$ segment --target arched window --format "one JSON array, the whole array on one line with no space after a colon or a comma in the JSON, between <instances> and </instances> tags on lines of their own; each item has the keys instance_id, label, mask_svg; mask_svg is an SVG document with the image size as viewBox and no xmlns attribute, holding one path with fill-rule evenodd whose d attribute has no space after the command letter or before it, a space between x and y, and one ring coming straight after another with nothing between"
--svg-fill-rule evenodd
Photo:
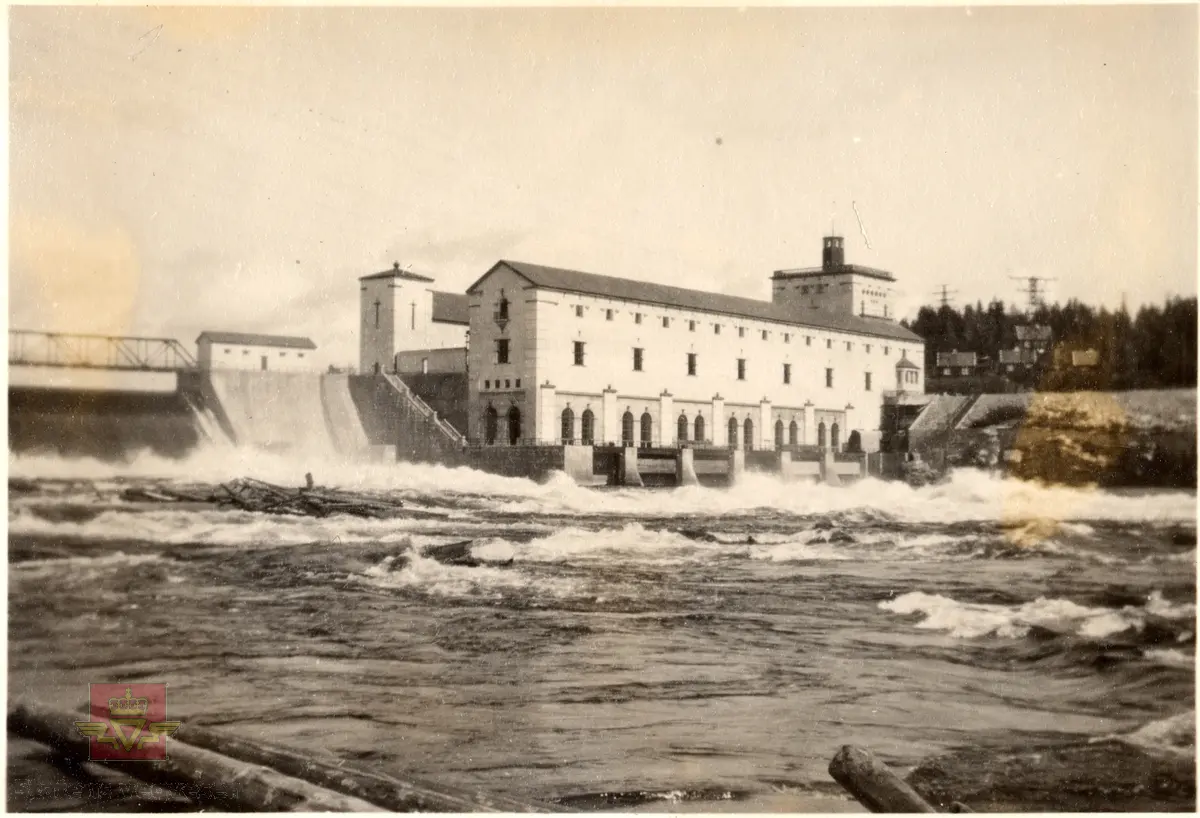
<instances>
[{"instance_id":1,"label":"arched window","mask_svg":"<svg viewBox=\"0 0 1200 818\"><path fill-rule=\"evenodd\" d=\"M738 424L735 418L731 417L728 422L728 446L735 448L738 446Z\"/></svg>"},{"instance_id":2,"label":"arched window","mask_svg":"<svg viewBox=\"0 0 1200 818\"><path fill-rule=\"evenodd\" d=\"M641 444L648 447L652 442L652 417L648 412L644 412L640 419L640 432Z\"/></svg>"},{"instance_id":3,"label":"arched window","mask_svg":"<svg viewBox=\"0 0 1200 818\"><path fill-rule=\"evenodd\" d=\"M831 427L831 448L837 450L839 446L839 426L837 423L833 423Z\"/></svg>"},{"instance_id":4,"label":"arched window","mask_svg":"<svg viewBox=\"0 0 1200 818\"><path fill-rule=\"evenodd\" d=\"M622 421L622 441L623 445L630 446L634 445L634 418L632 413L628 410L623 414Z\"/></svg>"},{"instance_id":5,"label":"arched window","mask_svg":"<svg viewBox=\"0 0 1200 818\"><path fill-rule=\"evenodd\" d=\"M571 408L567 407L562 411L561 418L561 438L564 443L568 443L573 442L574 436L574 414Z\"/></svg>"},{"instance_id":6,"label":"arched window","mask_svg":"<svg viewBox=\"0 0 1200 818\"><path fill-rule=\"evenodd\" d=\"M498 413L494 407L488 406L485 412L485 443L492 446L496 441L498 428Z\"/></svg>"},{"instance_id":7,"label":"arched window","mask_svg":"<svg viewBox=\"0 0 1200 818\"><path fill-rule=\"evenodd\" d=\"M703 416L697 416L694 425L694 442L701 443L705 442L705 424Z\"/></svg>"},{"instance_id":8,"label":"arched window","mask_svg":"<svg viewBox=\"0 0 1200 818\"><path fill-rule=\"evenodd\" d=\"M744 423L744 438L743 442L744 446L748 451L754 448L754 425L752 420L748 416Z\"/></svg>"},{"instance_id":9,"label":"arched window","mask_svg":"<svg viewBox=\"0 0 1200 818\"><path fill-rule=\"evenodd\" d=\"M782 419L777 419L775 426L775 443L776 449L782 449L784 445L784 425Z\"/></svg>"},{"instance_id":10,"label":"arched window","mask_svg":"<svg viewBox=\"0 0 1200 818\"><path fill-rule=\"evenodd\" d=\"M689 425L685 414L680 414L677 424L677 441L680 443L684 443L688 441Z\"/></svg>"},{"instance_id":11,"label":"arched window","mask_svg":"<svg viewBox=\"0 0 1200 818\"><path fill-rule=\"evenodd\" d=\"M823 420L818 426L817 445L821 448L825 448L826 442L826 426Z\"/></svg>"},{"instance_id":12,"label":"arched window","mask_svg":"<svg viewBox=\"0 0 1200 818\"><path fill-rule=\"evenodd\" d=\"M789 445L798 445L798 434L799 428L797 423L794 419L790 424L789 429Z\"/></svg>"},{"instance_id":13,"label":"arched window","mask_svg":"<svg viewBox=\"0 0 1200 818\"><path fill-rule=\"evenodd\" d=\"M584 445L594 445L594 413L589 409L585 409L581 418L581 440Z\"/></svg>"},{"instance_id":14,"label":"arched window","mask_svg":"<svg viewBox=\"0 0 1200 818\"><path fill-rule=\"evenodd\" d=\"M516 406L512 406L507 413L509 444L512 445L517 445L521 438L521 415L520 411Z\"/></svg>"}]
</instances>

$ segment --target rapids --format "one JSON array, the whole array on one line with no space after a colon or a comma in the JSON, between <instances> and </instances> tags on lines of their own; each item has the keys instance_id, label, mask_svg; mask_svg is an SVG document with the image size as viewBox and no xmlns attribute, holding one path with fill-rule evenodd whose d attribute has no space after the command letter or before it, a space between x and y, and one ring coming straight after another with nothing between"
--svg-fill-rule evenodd
<instances>
[{"instance_id":1,"label":"rapids","mask_svg":"<svg viewBox=\"0 0 1200 818\"><path fill-rule=\"evenodd\" d=\"M142 457L125 464L10 455L9 545L9 690L59 706L78 707L92 681L166 681L171 717L392 770L534 798L590 803L602 793L710 800L784 791L834 792L825 767L842 743L863 743L900 768L957 746L1002 747L1049 740L1113 737L1170 753L1193 752L1194 697L1196 497L1190 492L1123 492L1043 487L964 471L945 484L920 489L869 480L844 489L792 484L753 473L733 489L586 490L561 477L543 484L436 466L314 461L213 446L178 461ZM220 482L244 475L299 486L308 470L320 485L395 491L414 515L390 521L294 518L122 502L121 487L152 482ZM467 541L470 565L438 561L435 546Z\"/></svg>"}]
</instances>

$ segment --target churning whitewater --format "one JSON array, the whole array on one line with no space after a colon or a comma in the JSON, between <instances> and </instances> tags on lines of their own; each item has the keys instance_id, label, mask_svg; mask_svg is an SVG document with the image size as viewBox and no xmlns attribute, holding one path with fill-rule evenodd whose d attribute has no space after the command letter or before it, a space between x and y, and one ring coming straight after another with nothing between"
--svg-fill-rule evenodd
<instances>
[{"instance_id":1,"label":"churning whitewater","mask_svg":"<svg viewBox=\"0 0 1200 818\"><path fill-rule=\"evenodd\" d=\"M868 480L848 488L802 485L751 474L731 489L595 490L559 478L543 484L436 466L357 464L210 447L181 462L141 458L126 464L10 456L10 687L13 693L72 707L90 680L167 681L173 714L197 724L233 726L263 740L385 765L429 778L547 800L602 793L687 794L700 798L828 787L827 761L845 743L862 744L901 767L958 746L1017 747L1048 739L1112 737L1168 753L1194 752L1193 718L1195 627L1195 494L1188 492L1120 492L1036 486L967 471L925 489ZM308 471L324 486L385 491L403 499L407 516L396 520L278 517L200 507L149 506L121 501L122 488L159 482L223 482L242 475L298 486ZM462 543L450 561L440 548Z\"/></svg>"}]
</instances>

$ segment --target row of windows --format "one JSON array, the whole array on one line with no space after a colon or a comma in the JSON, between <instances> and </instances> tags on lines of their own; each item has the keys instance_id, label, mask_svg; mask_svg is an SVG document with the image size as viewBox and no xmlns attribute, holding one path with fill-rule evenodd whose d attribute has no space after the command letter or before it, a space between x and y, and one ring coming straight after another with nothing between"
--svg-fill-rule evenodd
<instances>
[{"instance_id":1,"label":"row of windows","mask_svg":"<svg viewBox=\"0 0 1200 818\"><path fill-rule=\"evenodd\" d=\"M250 354L250 350L242 349L242 355L246 356ZM286 357L288 352L281 351L278 353L280 357ZM224 354L231 354L231 349L226 347L223 351ZM300 352L296 354L298 358L304 358L305 356L304 352Z\"/></svg>"},{"instance_id":2,"label":"row of windows","mask_svg":"<svg viewBox=\"0 0 1200 818\"><path fill-rule=\"evenodd\" d=\"M574 346L574 365L579 366L585 366L585 342L575 341ZM635 347L633 351L633 371L644 371L644 349ZM698 353L686 353L687 372L690 377L697 374ZM747 360L743 358L737 358L737 380L746 380L747 366ZM782 380L783 384L791 384L791 363L782 363ZM825 368L826 387L833 388L834 368ZM872 391L872 373L868 372L865 376L865 391ZM914 370L906 370L906 374L915 374Z\"/></svg>"},{"instance_id":3,"label":"row of windows","mask_svg":"<svg viewBox=\"0 0 1200 818\"><path fill-rule=\"evenodd\" d=\"M739 446L739 434L747 449L754 447L754 421L747 417L741 424L732 416L727 423L727 441L730 446ZM690 433L694 442L707 442L704 416L697 416L693 424L689 423L686 414L681 414L677 420L676 437L678 442L688 442ZM585 409L581 417L580 441L585 445L594 445L595 418L591 409ZM561 412L561 437L563 441L575 441L575 419L573 410L569 406ZM644 412L638 422L640 442L644 445L650 445L653 441L653 420L649 412ZM628 410L622 415L622 444L634 445L635 422L634 415ZM799 425L794 420L786 427L787 445L799 445ZM774 428L775 443L778 448L784 445L785 426L782 419L777 419ZM818 446L825 447L827 427L823 421L817 426ZM832 446L837 447L839 443L839 426L835 422L829 429Z\"/></svg>"},{"instance_id":4,"label":"row of windows","mask_svg":"<svg viewBox=\"0 0 1200 818\"><path fill-rule=\"evenodd\" d=\"M697 321L690 318L687 322L689 331L696 332ZM759 331L762 340L769 340L772 331L763 329ZM585 308L581 305L575 305L575 313L577 317L583 317ZM643 313L635 311L634 316L635 324L642 324L643 318ZM662 316L661 321L664 328L670 328L671 317ZM614 309L608 308L605 311L606 320L613 321ZM714 334L720 335L722 330L722 323L713 324ZM737 327L739 337L746 337L747 328L743 326ZM790 343L792 333L784 332L783 337L785 343ZM804 336L807 347L812 345L812 336ZM833 339L826 339L826 348L832 348ZM853 342L847 341L846 346L847 350L853 350ZM884 346L884 355L890 355L890 347ZM866 352L871 352L871 344L866 344Z\"/></svg>"},{"instance_id":5,"label":"row of windows","mask_svg":"<svg viewBox=\"0 0 1200 818\"><path fill-rule=\"evenodd\" d=\"M515 388L510 379L504 379L503 384L504 389L514 388L521 389L521 379L517 378L515 381ZM491 389L493 382L489 379L485 379L484 384L484 389ZM496 390L502 388L500 379L494 381Z\"/></svg>"}]
</instances>

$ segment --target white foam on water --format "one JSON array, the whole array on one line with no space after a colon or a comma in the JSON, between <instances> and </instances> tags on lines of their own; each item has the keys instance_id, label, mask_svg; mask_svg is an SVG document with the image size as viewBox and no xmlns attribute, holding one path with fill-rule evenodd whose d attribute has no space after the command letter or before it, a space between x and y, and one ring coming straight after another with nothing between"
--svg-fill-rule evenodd
<instances>
[{"instance_id":1,"label":"white foam on water","mask_svg":"<svg viewBox=\"0 0 1200 818\"><path fill-rule=\"evenodd\" d=\"M36 559L10 563L9 569L14 578L20 581L27 581L65 574L83 577L96 575L100 573L126 569L135 566L162 562L166 561L158 554L127 554L119 551L96 556L76 556L57 558Z\"/></svg>"},{"instance_id":2,"label":"white foam on water","mask_svg":"<svg viewBox=\"0 0 1200 818\"><path fill-rule=\"evenodd\" d=\"M360 576L360 581L377 588L414 590L424 594L446 597L472 597L485 596L500 600L506 592L528 592L560 598L575 596L578 590L577 583L561 578L536 578L515 569L484 566L469 567L444 564L422 555L414 548L405 552L406 560L398 561L396 557L386 557L379 563L364 570Z\"/></svg>"},{"instance_id":3,"label":"white foam on water","mask_svg":"<svg viewBox=\"0 0 1200 818\"><path fill-rule=\"evenodd\" d=\"M960 602L946 596L915 591L878 604L880 609L903 615L921 614L924 618L915 626L922 629L943 631L954 637L967 639L991 636L1014 639L1024 637L1032 627L1038 626L1062 633L1070 633L1089 638L1098 639L1131 629L1142 630L1148 615L1163 615L1152 610L1161 610L1170 604L1161 601L1161 594L1149 598L1145 606L1138 608L1129 606L1119 609L1083 606L1069 600L1040 598L1017 606ZM1172 613L1177 613L1186 606L1171 606Z\"/></svg>"},{"instance_id":4,"label":"white foam on water","mask_svg":"<svg viewBox=\"0 0 1200 818\"><path fill-rule=\"evenodd\" d=\"M398 543L414 533L433 532L445 528L445 522L434 519L404 519L374 520L340 516L320 518L257 514L241 511L200 510L174 510L166 508L135 512L106 511L85 522L47 520L26 508L10 508L9 534L69 537L111 542L140 541L170 545L198 544L232 546L297 545L315 542L364 543ZM492 528L481 523L454 522L455 530Z\"/></svg>"},{"instance_id":5,"label":"white foam on water","mask_svg":"<svg viewBox=\"0 0 1200 818\"><path fill-rule=\"evenodd\" d=\"M1152 721L1128 733L1122 734L1110 734L1092 739L1092 743L1100 741L1118 741L1137 746L1150 752L1185 758L1194 757L1197 731L1196 715L1194 709L1161 719Z\"/></svg>"},{"instance_id":6,"label":"white foam on water","mask_svg":"<svg viewBox=\"0 0 1200 818\"><path fill-rule=\"evenodd\" d=\"M136 477L215 483L246 476L286 485L300 485L309 471L319 485L444 494L452 505L454 495L481 495L491 499L493 511L521 514L545 514L709 517L769 511L803 515L873 512L902 522L1047 521L1074 526L1067 531L1084 537L1089 531L1079 523L1104 520L1195 524L1196 495L1182 491L1123 494L1094 489L1048 486L1008 479L975 470L956 470L946 483L919 488L901 482L867 479L845 487L802 484L759 473L745 473L734 487L724 488L685 487L655 491L635 489L597 490L580 486L560 472L543 482L493 475L471 469L407 463L364 463L342 458L275 454L244 448L208 445L179 461L142 454L124 465L85 459L9 455L10 474L27 478L106 479Z\"/></svg>"},{"instance_id":7,"label":"white foam on water","mask_svg":"<svg viewBox=\"0 0 1200 818\"><path fill-rule=\"evenodd\" d=\"M701 559L700 552L708 559L718 555L745 553L746 546L729 543L700 543L670 531L645 529L641 524L633 523L620 528L589 530L573 527L563 528L546 537L516 544L502 538L492 538L476 544L470 549L473 556L485 562L565 563L606 562L617 559L644 564L677 564Z\"/></svg>"},{"instance_id":8,"label":"white foam on water","mask_svg":"<svg viewBox=\"0 0 1200 818\"><path fill-rule=\"evenodd\" d=\"M1144 658L1154 663L1169 667L1195 669L1195 657L1178 649L1172 648L1161 649L1157 648L1144 651Z\"/></svg>"}]
</instances>

